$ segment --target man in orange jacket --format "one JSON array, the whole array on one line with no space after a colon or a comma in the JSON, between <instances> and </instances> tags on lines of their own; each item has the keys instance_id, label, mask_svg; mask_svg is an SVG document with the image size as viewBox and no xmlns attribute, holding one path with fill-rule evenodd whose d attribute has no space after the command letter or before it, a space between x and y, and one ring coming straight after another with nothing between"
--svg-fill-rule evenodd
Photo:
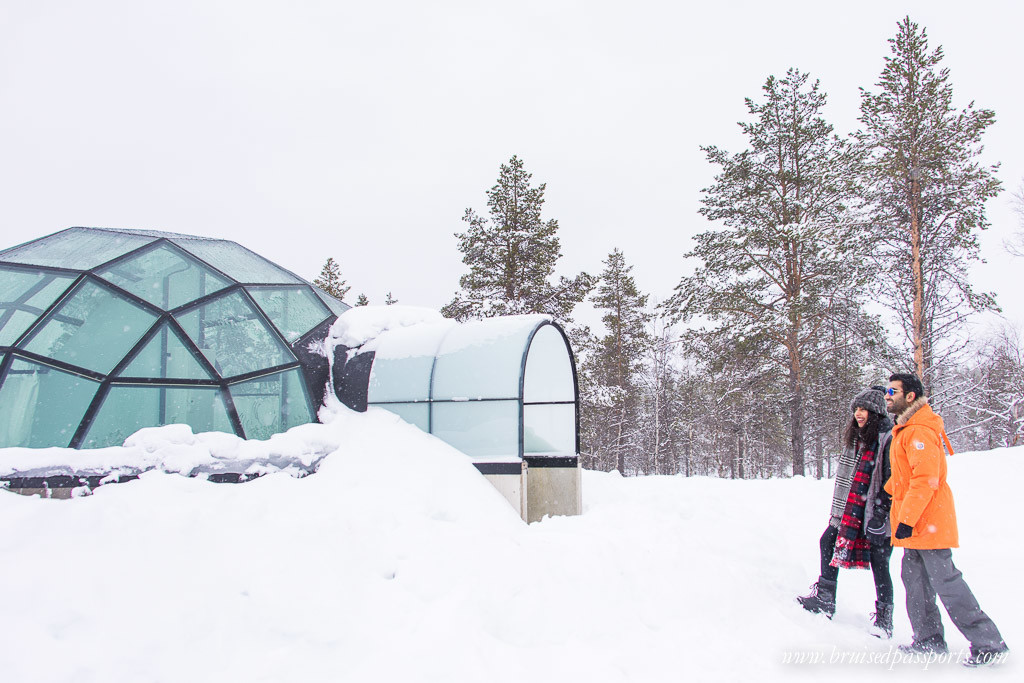
<instances>
[{"instance_id":1,"label":"man in orange jacket","mask_svg":"<svg viewBox=\"0 0 1024 683\"><path fill-rule=\"evenodd\" d=\"M940 598L953 623L971 644L971 655L964 663L972 667L1001 661L1008 650L994 622L985 614L952 561L951 548L958 547L958 533L952 493L946 481L947 470L943 441L952 453L942 419L930 407L921 381L913 374L894 374L890 378L885 400L889 411L897 417L890 447L891 477L885 488L892 496L890 515L894 546L905 547L901 575L906 591L907 608L913 631L913 643L900 648L903 652L924 653L944 653L948 651L935 596Z\"/></svg>"}]
</instances>

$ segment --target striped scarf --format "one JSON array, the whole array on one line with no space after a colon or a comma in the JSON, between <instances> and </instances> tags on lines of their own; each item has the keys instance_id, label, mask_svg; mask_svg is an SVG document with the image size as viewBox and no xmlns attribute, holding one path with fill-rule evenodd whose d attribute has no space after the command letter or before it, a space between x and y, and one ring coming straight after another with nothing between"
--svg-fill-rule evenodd
<instances>
[{"instance_id":1,"label":"striped scarf","mask_svg":"<svg viewBox=\"0 0 1024 683\"><path fill-rule=\"evenodd\" d=\"M856 449L860 456L847 499L840 524L831 566L842 568L870 568L870 544L862 530L865 522L865 505L874 466L875 452L861 442Z\"/></svg>"}]
</instances>

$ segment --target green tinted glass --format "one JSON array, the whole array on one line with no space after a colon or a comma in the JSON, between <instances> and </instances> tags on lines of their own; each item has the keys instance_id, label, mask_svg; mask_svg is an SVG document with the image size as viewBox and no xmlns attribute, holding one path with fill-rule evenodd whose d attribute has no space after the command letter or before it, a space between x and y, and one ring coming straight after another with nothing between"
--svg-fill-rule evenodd
<instances>
[{"instance_id":1,"label":"green tinted glass","mask_svg":"<svg viewBox=\"0 0 1024 683\"><path fill-rule=\"evenodd\" d=\"M125 377L179 379L213 379L213 377L200 363L174 330L166 322L156 334L120 374Z\"/></svg>"},{"instance_id":2,"label":"green tinted glass","mask_svg":"<svg viewBox=\"0 0 1024 683\"><path fill-rule=\"evenodd\" d=\"M0 262L9 262L33 265L66 268L77 270L88 270L154 241L155 237L137 234L81 228L72 228L61 232L0 253Z\"/></svg>"},{"instance_id":3,"label":"green tinted glass","mask_svg":"<svg viewBox=\"0 0 1024 683\"><path fill-rule=\"evenodd\" d=\"M519 405L517 400L505 401L474 401L434 402L431 407L433 412L432 433L439 438L466 454L475 457L509 456L514 457L519 455Z\"/></svg>"},{"instance_id":4,"label":"green tinted glass","mask_svg":"<svg viewBox=\"0 0 1024 683\"><path fill-rule=\"evenodd\" d=\"M313 293L311 289L305 286L296 288L276 287L246 287L249 293L281 333L289 342L293 342L330 316L331 312Z\"/></svg>"},{"instance_id":5,"label":"green tinted glass","mask_svg":"<svg viewBox=\"0 0 1024 683\"><path fill-rule=\"evenodd\" d=\"M273 434L285 431L291 427L312 422L314 417L299 369L296 369L236 384L229 388L247 439L267 439Z\"/></svg>"},{"instance_id":6,"label":"green tinted glass","mask_svg":"<svg viewBox=\"0 0 1024 683\"><path fill-rule=\"evenodd\" d=\"M97 274L103 278L156 306L167 310L175 308L227 287L230 282L173 246L163 244L130 259L123 260Z\"/></svg>"},{"instance_id":7,"label":"green tinted glass","mask_svg":"<svg viewBox=\"0 0 1024 683\"><path fill-rule=\"evenodd\" d=\"M235 291L200 306L176 315L178 322L222 377L230 377L284 364L296 360L290 350L271 329L263 317L240 292Z\"/></svg>"},{"instance_id":8,"label":"green tinted glass","mask_svg":"<svg viewBox=\"0 0 1024 683\"><path fill-rule=\"evenodd\" d=\"M0 447L17 446L39 448L55 446L68 447L99 386L97 382L25 360L14 359L0 389L0 405L4 406L4 415L0 422Z\"/></svg>"},{"instance_id":9,"label":"green tinted glass","mask_svg":"<svg viewBox=\"0 0 1024 683\"><path fill-rule=\"evenodd\" d=\"M13 344L66 289L75 280L74 276L56 274L44 271L32 271L0 267L0 346Z\"/></svg>"},{"instance_id":10,"label":"green tinted glass","mask_svg":"<svg viewBox=\"0 0 1024 683\"><path fill-rule=\"evenodd\" d=\"M104 374L109 373L113 368L151 327L157 317L109 289L85 279L64 302L45 319L42 325L23 345L26 350Z\"/></svg>"},{"instance_id":11,"label":"green tinted glass","mask_svg":"<svg viewBox=\"0 0 1024 683\"><path fill-rule=\"evenodd\" d=\"M111 387L83 441L83 447L92 448L121 445L125 439L139 429L170 424L189 424L195 432L217 431L233 433L220 389L216 387L170 387L149 385L121 386L116 385Z\"/></svg>"},{"instance_id":12,"label":"green tinted glass","mask_svg":"<svg viewBox=\"0 0 1024 683\"><path fill-rule=\"evenodd\" d=\"M339 316L343 313L351 308L349 305L325 292L324 290L314 285L313 287L318 296L330 309L334 315Z\"/></svg>"},{"instance_id":13,"label":"green tinted glass","mask_svg":"<svg viewBox=\"0 0 1024 683\"><path fill-rule=\"evenodd\" d=\"M243 283L257 283L277 284L282 283L301 284L302 280L282 269L266 259L236 243L230 241L174 238L173 242L205 262L214 265L222 272L237 281Z\"/></svg>"},{"instance_id":14,"label":"green tinted glass","mask_svg":"<svg viewBox=\"0 0 1024 683\"><path fill-rule=\"evenodd\" d=\"M405 421L417 427L423 431L429 433L429 416L430 404L426 402L420 403L392 403L380 404L376 406L393 413L397 415Z\"/></svg>"}]
</instances>

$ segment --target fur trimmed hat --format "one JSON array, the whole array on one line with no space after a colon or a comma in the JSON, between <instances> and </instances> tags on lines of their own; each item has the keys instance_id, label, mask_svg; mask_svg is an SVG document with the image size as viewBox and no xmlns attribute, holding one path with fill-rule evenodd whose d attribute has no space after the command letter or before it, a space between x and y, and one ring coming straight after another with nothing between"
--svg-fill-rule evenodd
<instances>
[{"instance_id":1,"label":"fur trimmed hat","mask_svg":"<svg viewBox=\"0 0 1024 683\"><path fill-rule=\"evenodd\" d=\"M888 417L888 412L882 391L872 387L861 392L850 402L850 410L854 411L859 407L863 408L880 416L884 417Z\"/></svg>"}]
</instances>

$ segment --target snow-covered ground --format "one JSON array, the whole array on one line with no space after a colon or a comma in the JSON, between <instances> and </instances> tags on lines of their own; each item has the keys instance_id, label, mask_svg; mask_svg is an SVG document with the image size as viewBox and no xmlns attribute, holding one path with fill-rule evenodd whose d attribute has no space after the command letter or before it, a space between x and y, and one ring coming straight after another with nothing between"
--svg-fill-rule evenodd
<instances>
[{"instance_id":1,"label":"snow-covered ground","mask_svg":"<svg viewBox=\"0 0 1024 683\"><path fill-rule=\"evenodd\" d=\"M332 423L299 427L240 453L265 467L282 459L319 466L317 474L299 479L281 471L238 486L152 471L131 482L101 487L91 496L63 501L24 497L0 491L0 680L7 682L248 681L489 681L680 681L812 679L834 675L892 675L911 680L1019 680L1023 670L1012 654L1005 665L981 673L948 663L894 664L894 645L910 638L899 577L900 549L893 554L893 574L897 589L896 639L876 640L866 633L874 595L869 571L841 571L837 617L832 621L803 612L793 599L817 577L817 540L827 520L832 482L809 479L740 481L672 477L622 478L615 474L583 473L584 515L525 525L461 454L377 408L361 415L340 410ZM953 558L1012 648L1024 648L1024 602L1017 579L1024 555L1014 506L1024 471L1024 448L954 456L949 465L963 545ZM131 447L154 462L207 463L240 444L167 427L148 432ZM953 651L967 645L947 619L947 637ZM23 451L0 451L0 461L29 456ZM130 455L105 448L107 463ZM849 664L872 656L880 662Z\"/></svg>"}]
</instances>

